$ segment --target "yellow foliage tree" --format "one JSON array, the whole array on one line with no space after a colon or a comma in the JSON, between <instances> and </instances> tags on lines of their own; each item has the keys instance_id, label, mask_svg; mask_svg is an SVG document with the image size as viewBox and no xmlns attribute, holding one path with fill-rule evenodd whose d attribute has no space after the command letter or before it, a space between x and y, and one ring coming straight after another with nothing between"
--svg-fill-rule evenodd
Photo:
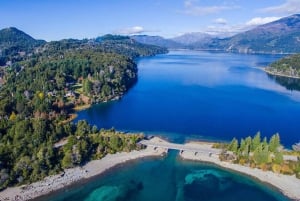
<instances>
[{"instance_id":1,"label":"yellow foliage tree","mask_svg":"<svg viewBox=\"0 0 300 201\"><path fill-rule=\"evenodd\" d=\"M45 96L43 92L39 92L38 95L38 97L42 100L43 100Z\"/></svg>"},{"instance_id":2,"label":"yellow foliage tree","mask_svg":"<svg viewBox=\"0 0 300 201\"><path fill-rule=\"evenodd\" d=\"M15 112L12 112L9 118L9 120L13 121L16 120L17 114L16 116Z\"/></svg>"}]
</instances>

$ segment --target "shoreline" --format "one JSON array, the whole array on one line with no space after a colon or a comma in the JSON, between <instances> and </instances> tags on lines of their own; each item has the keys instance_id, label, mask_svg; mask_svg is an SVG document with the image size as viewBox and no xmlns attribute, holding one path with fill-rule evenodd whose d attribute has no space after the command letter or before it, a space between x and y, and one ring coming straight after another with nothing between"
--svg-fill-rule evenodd
<instances>
[{"instance_id":1,"label":"shoreline","mask_svg":"<svg viewBox=\"0 0 300 201\"><path fill-rule=\"evenodd\" d=\"M263 72L264 70L267 74L275 76L283 77L287 78L300 79L300 77L296 76L287 75L279 73L277 73L270 71L265 68L263 68Z\"/></svg>"},{"instance_id":2,"label":"shoreline","mask_svg":"<svg viewBox=\"0 0 300 201\"><path fill-rule=\"evenodd\" d=\"M182 160L190 160L203 162L212 164L224 169L248 176L255 179L264 184L268 185L281 193L291 199L300 201L300 179L298 179L293 175L285 175L250 167L240 165L224 161L220 161L219 156L221 149L212 148L212 142L194 141L183 144L174 144L158 137L154 137L147 141L149 144L146 149L138 151L124 152L113 154L109 154L99 160L95 160L88 162L85 166L66 169L63 173L47 177L40 181L30 184L17 187L11 187L6 189L0 193L0 200L14 201L19 200L35 200L46 196L52 193L58 192L73 185L79 184L100 175L117 166L133 160L148 157L159 157L166 153L168 149L164 146L174 145L180 148L174 148L180 150L178 153Z\"/></svg>"},{"instance_id":3,"label":"shoreline","mask_svg":"<svg viewBox=\"0 0 300 201\"><path fill-rule=\"evenodd\" d=\"M204 162L210 163L218 166L227 170L237 172L244 175L249 176L261 182L271 186L278 190L284 195L293 200L300 200L300 179L298 179L293 175L287 175L279 174L269 171L264 171L260 169L247 167L242 165L236 164L230 162L220 161L218 155L210 155L206 153L200 153L200 152L196 155L192 152L184 151L179 153L181 158L184 160L188 160ZM202 146L201 144L192 142L184 145ZM215 148L211 148L212 150ZM208 144L204 145L207 146Z\"/></svg>"},{"instance_id":4,"label":"shoreline","mask_svg":"<svg viewBox=\"0 0 300 201\"><path fill-rule=\"evenodd\" d=\"M165 153L165 149L158 148L154 149L150 147L146 147L148 148L138 151L124 152L113 154L108 154L103 158L99 160L94 160L89 162L82 167L78 167L67 169L62 173L55 175L49 176L40 181L26 185L14 187L10 187L0 192L0 200L7 201L14 201L33 200L38 198L63 189L64 188L72 185L82 181L86 179L90 179L103 173L112 168L116 166L124 163L130 161L142 158L149 157L161 156ZM150 140L155 141L160 139L156 137Z\"/></svg>"}]
</instances>

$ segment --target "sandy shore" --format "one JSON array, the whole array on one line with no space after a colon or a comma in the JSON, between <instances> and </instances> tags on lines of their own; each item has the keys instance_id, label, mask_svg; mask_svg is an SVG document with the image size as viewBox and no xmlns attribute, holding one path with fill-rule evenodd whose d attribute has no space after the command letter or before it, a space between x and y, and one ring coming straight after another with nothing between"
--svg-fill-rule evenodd
<instances>
[{"instance_id":1,"label":"sandy shore","mask_svg":"<svg viewBox=\"0 0 300 201\"><path fill-rule=\"evenodd\" d=\"M119 164L123 163L127 161L145 157L156 156L162 155L166 149L158 148L154 150L153 147L147 147L146 149L139 151L133 151L128 153L124 152L106 156L100 160L96 160L92 161L81 167L66 169L64 173L57 175L47 177L41 181L33 183L32 184L20 187L14 187L8 188L0 193L0 200L3 201L28 200L42 196L63 188L70 185L83 179L87 179L100 174L113 167ZM159 139L154 137L151 141L155 142Z\"/></svg>"},{"instance_id":2,"label":"sandy shore","mask_svg":"<svg viewBox=\"0 0 300 201\"><path fill-rule=\"evenodd\" d=\"M262 70L269 74L275 76L283 77L296 79L300 79L300 77L296 76L288 75L284 74L271 71L265 68Z\"/></svg>"},{"instance_id":3,"label":"sandy shore","mask_svg":"<svg viewBox=\"0 0 300 201\"><path fill-rule=\"evenodd\" d=\"M263 171L256 168L252 168L231 163L227 162L220 161L218 155L214 154L204 153L198 153L195 156L195 152L184 151L180 153L180 154L183 159L201 161L213 163L219 166L245 174L253 177L263 182L268 183L280 190L283 194L292 199L300 201L300 179L298 179L294 176L278 174L274 173L270 171ZM197 143L197 144L193 143L189 143L185 146L195 146L193 147L205 146L206 150L209 145L211 150L216 150L212 148L211 149L211 145L201 143L201 144Z\"/></svg>"},{"instance_id":4,"label":"sandy shore","mask_svg":"<svg viewBox=\"0 0 300 201\"><path fill-rule=\"evenodd\" d=\"M284 194L291 199L300 201L300 180L293 176L278 174L268 171L263 171L259 169L243 166L226 162L220 161L218 155L222 150L212 148L212 144L204 142L191 142L184 145L170 143L159 138L155 137L150 140L147 148L140 151L134 151L127 153L123 152L107 156L100 160L95 160L88 163L82 167L79 167L68 169L62 174L47 177L43 180L26 186L9 188L1 192L0 193L0 201L9 200L28 200L42 196L63 188L81 180L90 178L100 174L117 165L127 161L150 156L160 156L166 151L165 146L180 150L180 155L183 159L200 161L213 163L224 168L239 172L253 177L263 182L268 183L277 188Z\"/></svg>"}]
</instances>

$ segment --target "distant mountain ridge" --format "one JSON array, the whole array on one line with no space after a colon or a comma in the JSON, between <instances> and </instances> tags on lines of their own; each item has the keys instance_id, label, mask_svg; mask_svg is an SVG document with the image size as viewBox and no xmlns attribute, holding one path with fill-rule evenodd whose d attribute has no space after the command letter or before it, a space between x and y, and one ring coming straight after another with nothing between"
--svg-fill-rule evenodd
<instances>
[{"instance_id":1,"label":"distant mountain ridge","mask_svg":"<svg viewBox=\"0 0 300 201\"><path fill-rule=\"evenodd\" d=\"M188 33L172 38L171 39L171 40L185 45L189 45L200 42L209 41L213 38L215 37L211 35L206 33L198 32L190 32L192 33Z\"/></svg>"},{"instance_id":2,"label":"distant mountain ridge","mask_svg":"<svg viewBox=\"0 0 300 201\"><path fill-rule=\"evenodd\" d=\"M141 43L142 43L150 45L155 45L168 48L181 48L185 47L185 45L171 39L166 39L160 36L156 36L140 35L135 35L130 37L131 38Z\"/></svg>"},{"instance_id":3,"label":"distant mountain ridge","mask_svg":"<svg viewBox=\"0 0 300 201\"><path fill-rule=\"evenodd\" d=\"M300 52L300 15L296 14L291 16L279 19L279 20L262 25L250 30L222 40L214 40L210 47L212 48L221 49L228 51L246 53L291 53Z\"/></svg>"},{"instance_id":4,"label":"distant mountain ridge","mask_svg":"<svg viewBox=\"0 0 300 201\"><path fill-rule=\"evenodd\" d=\"M113 35L109 34L92 39L85 39L81 40L77 39L63 39L59 41L55 41L47 42L43 40L37 40L20 30L13 27L0 30L0 66L9 65L18 61L20 61L34 53L37 52L41 53L45 51L50 51L51 54L56 54L59 52L64 51L70 49L91 49L95 48L104 52L111 52L124 55L128 57L133 58L141 56L148 56L167 52L167 49L160 46L148 45L140 43L134 40L127 36Z\"/></svg>"},{"instance_id":5,"label":"distant mountain ridge","mask_svg":"<svg viewBox=\"0 0 300 201\"><path fill-rule=\"evenodd\" d=\"M296 53L300 52L300 14L296 14L262 25L258 26L252 29L235 35L230 37L222 38L218 38L215 36L203 33L188 33L178 37L167 39L156 36L154 41L152 36L135 36L135 38L142 38L137 40L142 43L158 45L169 48L180 48L210 50L216 50L243 53ZM172 42L176 42L176 46L171 46Z\"/></svg>"}]
</instances>

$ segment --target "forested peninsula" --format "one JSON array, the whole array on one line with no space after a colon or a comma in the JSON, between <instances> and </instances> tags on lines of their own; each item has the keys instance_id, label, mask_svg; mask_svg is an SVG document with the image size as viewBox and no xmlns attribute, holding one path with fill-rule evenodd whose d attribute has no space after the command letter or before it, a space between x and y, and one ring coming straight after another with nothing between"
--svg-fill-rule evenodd
<instances>
[{"instance_id":1,"label":"forested peninsula","mask_svg":"<svg viewBox=\"0 0 300 201\"><path fill-rule=\"evenodd\" d=\"M93 39L85 39L81 40L69 39L49 42L34 39L30 36L15 28L0 29L0 175L0 189L15 185L19 185L33 182L62 171L66 168L82 165L92 159L98 159L103 157L108 153L138 149L136 144L143 136L138 134L126 135L114 130L100 130L84 121L75 124L70 121L75 108L85 106L94 103L118 99L136 83L138 69L134 60L139 57L165 53L167 49L155 46L141 44L128 37L122 36L107 35Z\"/></svg>"},{"instance_id":2,"label":"forested peninsula","mask_svg":"<svg viewBox=\"0 0 300 201\"><path fill-rule=\"evenodd\" d=\"M295 54L283 58L270 64L265 70L267 73L272 75L286 77L300 79L300 54Z\"/></svg>"}]
</instances>

